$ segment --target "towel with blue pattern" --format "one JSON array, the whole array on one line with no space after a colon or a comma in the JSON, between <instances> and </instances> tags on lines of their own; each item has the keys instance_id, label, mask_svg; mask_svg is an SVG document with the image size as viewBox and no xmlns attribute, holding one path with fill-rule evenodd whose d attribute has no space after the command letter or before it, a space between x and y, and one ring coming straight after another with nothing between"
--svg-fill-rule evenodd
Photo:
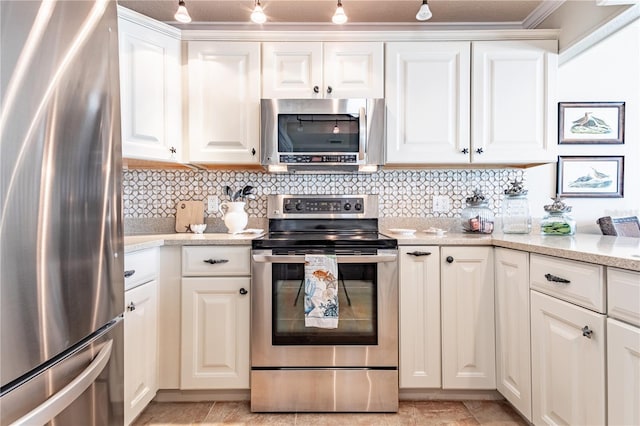
<instances>
[{"instance_id":1,"label":"towel with blue pattern","mask_svg":"<svg viewBox=\"0 0 640 426\"><path fill-rule=\"evenodd\" d=\"M337 260L335 255L305 255L305 296L304 300L305 318L305 327L312 327L334 329L338 327L339 308L338 305L338 269Z\"/></svg>"}]
</instances>

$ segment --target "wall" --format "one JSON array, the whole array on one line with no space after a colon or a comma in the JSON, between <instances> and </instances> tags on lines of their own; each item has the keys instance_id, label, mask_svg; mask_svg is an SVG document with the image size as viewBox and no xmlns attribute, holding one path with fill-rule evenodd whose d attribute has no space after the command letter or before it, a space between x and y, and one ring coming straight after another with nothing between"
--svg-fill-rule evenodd
<instances>
[{"instance_id":1,"label":"wall","mask_svg":"<svg viewBox=\"0 0 640 426\"><path fill-rule=\"evenodd\" d=\"M640 20L637 20L559 67L559 101L569 102L600 101L622 101L626 103L625 141L624 145L559 145L558 149L559 155L582 156L623 155L625 160L624 171L624 198L567 198L566 203L573 206L573 216L578 222L578 232L601 233L595 222L598 217L607 215L614 216L640 215ZM535 186L529 185L529 196L533 215L538 217L544 214L542 206L549 203L556 190L556 164L551 164L528 169L526 173L528 182L536 182Z\"/></svg>"}]
</instances>

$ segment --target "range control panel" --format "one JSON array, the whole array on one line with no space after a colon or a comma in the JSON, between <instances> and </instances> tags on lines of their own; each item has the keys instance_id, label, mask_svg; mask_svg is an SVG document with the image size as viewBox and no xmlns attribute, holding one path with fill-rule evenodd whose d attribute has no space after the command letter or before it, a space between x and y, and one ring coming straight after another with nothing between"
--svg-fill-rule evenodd
<instances>
[{"instance_id":1,"label":"range control panel","mask_svg":"<svg viewBox=\"0 0 640 426\"><path fill-rule=\"evenodd\" d=\"M337 198L316 198L312 199L303 197L297 198L283 198L282 211L285 213L308 214L343 214L354 213L359 214L363 212L365 202L363 197L343 198L335 199Z\"/></svg>"}]
</instances>

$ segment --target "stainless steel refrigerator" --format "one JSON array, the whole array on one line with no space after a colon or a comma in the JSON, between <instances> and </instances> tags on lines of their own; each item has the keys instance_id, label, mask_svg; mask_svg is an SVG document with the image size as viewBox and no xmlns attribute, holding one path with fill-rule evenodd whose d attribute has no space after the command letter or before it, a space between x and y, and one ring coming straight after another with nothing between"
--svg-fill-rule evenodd
<instances>
[{"instance_id":1,"label":"stainless steel refrigerator","mask_svg":"<svg viewBox=\"0 0 640 426\"><path fill-rule=\"evenodd\" d=\"M0 201L0 424L105 425L123 425L123 247L121 209L121 156L116 4L114 0L54 1L2 1L0 5L0 100Z\"/></svg>"}]
</instances>

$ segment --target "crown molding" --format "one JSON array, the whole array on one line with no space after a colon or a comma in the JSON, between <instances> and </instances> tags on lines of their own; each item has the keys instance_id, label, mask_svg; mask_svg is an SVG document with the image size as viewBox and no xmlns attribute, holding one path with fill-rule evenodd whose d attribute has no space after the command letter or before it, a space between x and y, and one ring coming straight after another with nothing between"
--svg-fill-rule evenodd
<instances>
[{"instance_id":1,"label":"crown molding","mask_svg":"<svg viewBox=\"0 0 640 426\"><path fill-rule=\"evenodd\" d=\"M117 9L118 18L124 19L131 22L135 23L147 28L158 32L181 41L182 32L179 28L151 18L132 10L119 5L118 4Z\"/></svg>"},{"instance_id":2,"label":"crown molding","mask_svg":"<svg viewBox=\"0 0 640 426\"><path fill-rule=\"evenodd\" d=\"M530 28L535 28L539 25L548 17L556 11L567 0L545 0L530 14L523 20L522 24L523 28L532 29Z\"/></svg>"}]
</instances>

